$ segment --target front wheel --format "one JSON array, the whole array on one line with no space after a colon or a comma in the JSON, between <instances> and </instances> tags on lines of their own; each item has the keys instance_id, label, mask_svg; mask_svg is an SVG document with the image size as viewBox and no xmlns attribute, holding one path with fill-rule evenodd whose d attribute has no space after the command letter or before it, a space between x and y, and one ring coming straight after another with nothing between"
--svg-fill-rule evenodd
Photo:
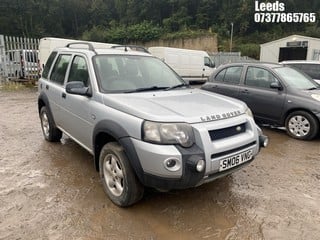
<instances>
[{"instance_id":1,"label":"front wheel","mask_svg":"<svg viewBox=\"0 0 320 240\"><path fill-rule=\"evenodd\" d=\"M115 142L111 142L104 145L100 153L99 159L100 175L103 186L106 193L113 203L121 207L126 207L131 205L135 203L141 199L143 195L144 189L140 182L138 180L125 154L122 146Z\"/></svg>"},{"instance_id":2,"label":"front wheel","mask_svg":"<svg viewBox=\"0 0 320 240\"><path fill-rule=\"evenodd\" d=\"M287 132L291 137L302 140L310 140L314 138L317 134L319 130L319 123L315 117L309 113L304 111L297 111L288 115L286 119L286 128Z\"/></svg>"}]
</instances>

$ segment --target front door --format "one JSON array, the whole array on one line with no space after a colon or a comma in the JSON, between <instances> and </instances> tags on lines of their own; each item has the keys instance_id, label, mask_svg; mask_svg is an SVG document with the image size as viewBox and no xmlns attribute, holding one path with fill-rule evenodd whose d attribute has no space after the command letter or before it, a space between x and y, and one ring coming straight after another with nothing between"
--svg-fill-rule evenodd
<instances>
[{"instance_id":1,"label":"front door","mask_svg":"<svg viewBox=\"0 0 320 240\"><path fill-rule=\"evenodd\" d=\"M252 111L256 118L261 119L261 120L265 119L269 121L277 122L280 120L286 95L285 91L271 88L270 86L272 82L279 82L277 78L269 71L265 69L257 67L248 67L246 73L244 81L244 85L241 85L239 93L239 99L245 102Z\"/></svg>"},{"instance_id":2,"label":"front door","mask_svg":"<svg viewBox=\"0 0 320 240\"><path fill-rule=\"evenodd\" d=\"M63 113L64 130L70 135L78 142L82 145L89 150L92 150L92 139L93 125L94 117L91 112L92 106L91 107L92 102L90 97L86 96L77 95L65 93L65 89L61 96L63 103L62 109ZM69 74L67 78L67 82L75 81L79 81L83 82L86 87L91 86L88 68L87 62L85 57L77 55L73 57L73 59L70 68Z\"/></svg>"}]
</instances>

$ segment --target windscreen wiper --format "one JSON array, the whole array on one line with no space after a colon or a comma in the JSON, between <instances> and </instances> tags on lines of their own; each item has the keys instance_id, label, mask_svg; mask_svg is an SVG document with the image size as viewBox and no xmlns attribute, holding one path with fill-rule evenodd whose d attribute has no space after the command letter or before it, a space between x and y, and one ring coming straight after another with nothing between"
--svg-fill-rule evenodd
<instances>
[{"instance_id":1,"label":"windscreen wiper","mask_svg":"<svg viewBox=\"0 0 320 240\"><path fill-rule=\"evenodd\" d=\"M124 93L128 93L141 92L149 91L162 90L166 89L169 87L150 86L152 87L139 88L127 91Z\"/></svg>"},{"instance_id":2,"label":"windscreen wiper","mask_svg":"<svg viewBox=\"0 0 320 240\"><path fill-rule=\"evenodd\" d=\"M183 87L190 87L190 85L186 83L182 83L182 84L175 85L167 88L165 89L166 91L178 88Z\"/></svg>"},{"instance_id":3,"label":"windscreen wiper","mask_svg":"<svg viewBox=\"0 0 320 240\"><path fill-rule=\"evenodd\" d=\"M315 87L311 87L311 88L306 89L308 90L317 90L319 88Z\"/></svg>"}]
</instances>

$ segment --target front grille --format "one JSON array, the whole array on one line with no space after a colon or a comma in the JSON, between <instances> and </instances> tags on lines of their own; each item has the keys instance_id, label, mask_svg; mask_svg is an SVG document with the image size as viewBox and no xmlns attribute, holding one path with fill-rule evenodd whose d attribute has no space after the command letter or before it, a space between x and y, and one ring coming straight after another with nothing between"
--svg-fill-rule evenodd
<instances>
[{"instance_id":1,"label":"front grille","mask_svg":"<svg viewBox=\"0 0 320 240\"><path fill-rule=\"evenodd\" d=\"M247 148L255 146L257 143L258 142L254 141L250 143L239 147L234 149L229 150L222 152L214 154L211 155L211 159L219 158L220 157L230 154L234 152L238 152L242 150L247 149Z\"/></svg>"},{"instance_id":2,"label":"front grille","mask_svg":"<svg viewBox=\"0 0 320 240\"><path fill-rule=\"evenodd\" d=\"M243 133L246 131L246 125L244 122L243 124L237 125L231 127L215 130L213 130L209 131L209 134L212 141L213 141L226 138L229 137Z\"/></svg>"}]
</instances>

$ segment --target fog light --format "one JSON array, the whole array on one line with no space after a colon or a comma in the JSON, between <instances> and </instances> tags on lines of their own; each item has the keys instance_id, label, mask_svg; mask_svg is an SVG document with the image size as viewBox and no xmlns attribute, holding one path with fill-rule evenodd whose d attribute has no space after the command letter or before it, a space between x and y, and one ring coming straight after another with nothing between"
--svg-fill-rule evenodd
<instances>
[{"instance_id":1,"label":"fog light","mask_svg":"<svg viewBox=\"0 0 320 240\"><path fill-rule=\"evenodd\" d=\"M198 172L202 172L204 170L205 166L205 161L203 160L199 160L196 165L196 169Z\"/></svg>"},{"instance_id":2,"label":"fog light","mask_svg":"<svg viewBox=\"0 0 320 240\"><path fill-rule=\"evenodd\" d=\"M168 159L170 160L166 161L166 164L167 168L171 168L175 166L176 164L176 160L174 159Z\"/></svg>"},{"instance_id":3,"label":"fog light","mask_svg":"<svg viewBox=\"0 0 320 240\"><path fill-rule=\"evenodd\" d=\"M173 171L177 171L181 168L181 164L179 159L173 158L169 158L164 161L164 165L166 169L173 172Z\"/></svg>"}]
</instances>

